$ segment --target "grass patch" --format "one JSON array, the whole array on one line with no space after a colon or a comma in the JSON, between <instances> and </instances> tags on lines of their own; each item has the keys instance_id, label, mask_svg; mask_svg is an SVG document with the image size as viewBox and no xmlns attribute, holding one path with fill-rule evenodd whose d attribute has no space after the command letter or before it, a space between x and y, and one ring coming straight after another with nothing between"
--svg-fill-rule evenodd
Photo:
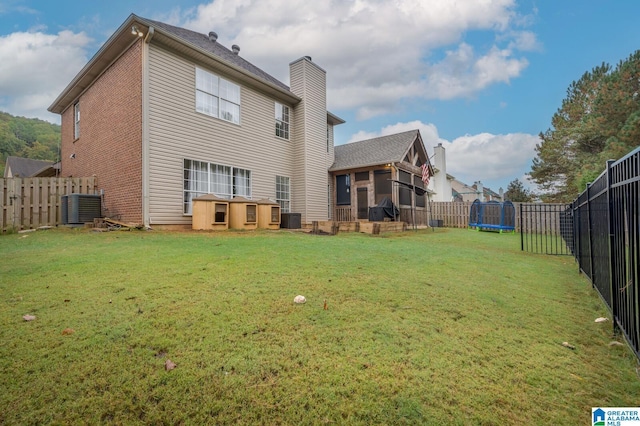
<instances>
[{"instance_id":1,"label":"grass patch","mask_svg":"<svg viewBox=\"0 0 640 426\"><path fill-rule=\"evenodd\" d=\"M572 424L589 422L592 406L636 406L640 390L635 357L627 347L611 346L611 324L595 324L594 318L609 315L588 282L579 276L572 258L521 253L519 235L440 229L387 235L342 234L332 237L283 232L203 233L49 231L0 237L0 404L1 424L113 422L117 423L416 424ZM307 297L306 305L293 305L297 293ZM179 365L173 371L163 369L167 358ZM37 316L36 321L24 322L25 313ZM574 351L560 345L564 340L576 346ZM68 327L74 334L62 335Z\"/></svg>"}]
</instances>

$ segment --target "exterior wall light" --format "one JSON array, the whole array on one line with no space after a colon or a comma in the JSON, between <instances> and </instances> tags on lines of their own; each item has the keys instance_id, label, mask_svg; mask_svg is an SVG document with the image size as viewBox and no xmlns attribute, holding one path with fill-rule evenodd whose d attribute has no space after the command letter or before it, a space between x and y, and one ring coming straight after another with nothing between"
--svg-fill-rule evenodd
<instances>
[{"instance_id":1,"label":"exterior wall light","mask_svg":"<svg viewBox=\"0 0 640 426\"><path fill-rule=\"evenodd\" d=\"M133 35L137 35L138 37L142 37L144 34L140 31L136 25L133 25L131 28L131 34Z\"/></svg>"}]
</instances>

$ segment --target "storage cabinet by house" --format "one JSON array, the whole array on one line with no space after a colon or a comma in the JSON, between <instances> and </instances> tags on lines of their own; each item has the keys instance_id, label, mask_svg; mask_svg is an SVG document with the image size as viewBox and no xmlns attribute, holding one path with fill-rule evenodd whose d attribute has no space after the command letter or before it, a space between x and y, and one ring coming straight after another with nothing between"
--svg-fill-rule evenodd
<instances>
[{"instance_id":1,"label":"storage cabinet by house","mask_svg":"<svg viewBox=\"0 0 640 426\"><path fill-rule=\"evenodd\" d=\"M192 216L192 229L197 230L225 230L229 228L229 201L218 197L212 194L208 194L193 199Z\"/></svg>"},{"instance_id":2,"label":"storage cabinet by house","mask_svg":"<svg viewBox=\"0 0 640 426\"><path fill-rule=\"evenodd\" d=\"M258 207L257 203L242 197L235 197L229 201L229 228L234 229L245 229L252 230L257 228L258 224Z\"/></svg>"},{"instance_id":3,"label":"storage cabinet by house","mask_svg":"<svg viewBox=\"0 0 640 426\"><path fill-rule=\"evenodd\" d=\"M278 203L268 199L263 199L258 201L257 200L258 210L258 228L265 229L280 229L280 206Z\"/></svg>"}]
</instances>

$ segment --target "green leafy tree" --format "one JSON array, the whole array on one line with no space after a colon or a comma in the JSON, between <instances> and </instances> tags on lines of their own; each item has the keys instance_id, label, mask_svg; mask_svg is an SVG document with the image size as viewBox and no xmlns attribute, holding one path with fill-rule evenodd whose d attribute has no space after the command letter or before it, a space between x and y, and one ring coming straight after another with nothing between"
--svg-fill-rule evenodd
<instances>
[{"instance_id":1,"label":"green leafy tree","mask_svg":"<svg viewBox=\"0 0 640 426\"><path fill-rule=\"evenodd\" d=\"M505 199L509 201L516 202L532 202L534 197L531 191L525 188L522 182L518 179L515 179L508 184L507 189L505 193Z\"/></svg>"},{"instance_id":2,"label":"green leafy tree","mask_svg":"<svg viewBox=\"0 0 640 426\"><path fill-rule=\"evenodd\" d=\"M4 175L4 170L7 156L16 156L42 160L57 161L59 156L60 132L60 126L42 120L22 117L16 117L4 112L0 112L0 175Z\"/></svg>"},{"instance_id":3,"label":"green leafy tree","mask_svg":"<svg viewBox=\"0 0 640 426\"><path fill-rule=\"evenodd\" d=\"M604 78L611 69L609 65L603 64L584 74L578 81L574 81L567 90L567 95L561 106L552 118L552 128L540 134L541 143L536 146L536 155L534 159L530 175L542 191L544 200L553 202L568 201L573 198L577 192L575 186L576 176L582 168L581 164L584 160L585 152L596 150L601 143L588 125L588 118L598 94Z\"/></svg>"},{"instance_id":4,"label":"green leafy tree","mask_svg":"<svg viewBox=\"0 0 640 426\"><path fill-rule=\"evenodd\" d=\"M640 51L637 51L613 68L605 63L584 74L581 78L570 85L561 106L552 118L552 127L540 135L540 142L536 147L536 156L529 174L542 191L542 200L547 201L567 202L572 200L585 189L586 184L595 180L604 169L606 160L620 158L636 147L640 141Z\"/></svg>"}]
</instances>

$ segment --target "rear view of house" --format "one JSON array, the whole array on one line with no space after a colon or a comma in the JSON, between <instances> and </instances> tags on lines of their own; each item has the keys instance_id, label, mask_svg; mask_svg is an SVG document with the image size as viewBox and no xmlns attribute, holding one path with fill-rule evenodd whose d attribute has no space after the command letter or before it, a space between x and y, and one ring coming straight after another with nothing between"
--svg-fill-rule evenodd
<instances>
[{"instance_id":1,"label":"rear view of house","mask_svg":"<svg viewBox=\"0 0 640 426\"><path fill-rule=\"evenodd\" d=\"M333 126L345 122L326 110L326 72L307 55L289 63L291 88L244 59L235 45L230 50L218 43L216 33L203 34L131 15L116 31L50 106L49 111L62 114L61 176L96 176L102 196L103 212L107 216L148 226L191 227L192 199L205 194L214 194L224 200L239 196L249 199L270 199L279 203L282 212L300 212L303 223L328 219L330 208L328 201L332 183L328 170L334 161Z\"/></svg>"}]
</instances>

